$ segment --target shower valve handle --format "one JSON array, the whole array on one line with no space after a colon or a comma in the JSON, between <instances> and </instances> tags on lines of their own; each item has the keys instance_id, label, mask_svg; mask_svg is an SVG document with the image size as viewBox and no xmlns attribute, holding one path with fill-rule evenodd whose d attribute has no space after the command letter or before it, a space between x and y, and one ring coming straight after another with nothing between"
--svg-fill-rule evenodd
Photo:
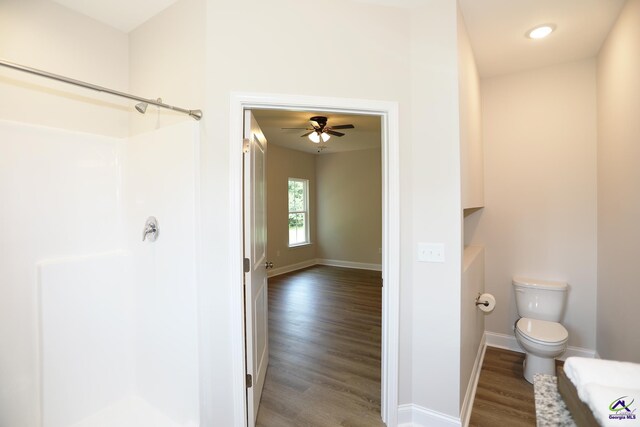
<instances>
[{"instance_id":1,"label":"shower valve handle","mask_svg":"<svg viewBox=\"0 0 640 427\"><path fill-rule=\"evenodd\" d=\"M146 240L148 238L152 242L156 240L158 236L159 232L158 223L157 219L152 216L147 219L143 232L142 241Z\"/></svg>"}]
</instances>

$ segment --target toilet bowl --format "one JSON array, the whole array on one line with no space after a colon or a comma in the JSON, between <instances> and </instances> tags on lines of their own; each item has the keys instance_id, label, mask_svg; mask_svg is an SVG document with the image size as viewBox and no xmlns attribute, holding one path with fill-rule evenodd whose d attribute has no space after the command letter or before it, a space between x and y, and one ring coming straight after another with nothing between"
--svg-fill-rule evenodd
<instances>
[{"instance_id":1,"label":"toilet bowl","mask_svg":"<svg viewBox=\"0 0 640 427\"><path fill-rule=\"evenodd\" d=\"M520 317L515 324L515 335L518 342L525 351L526 355L524 363L524 377L528 382L533 383L533 376L537 373L555 375L555 358L561 355L567 349L568 332L560 322L565 307L568 285L564 282L560 282L519 277L514 277L512 282L514 287L517 311Z\"/></svg>"},{"instance_id":2,"label":"toilet bowl","mask_svg":"<svg viewBox=\"0 0 640 427\"><path fill-rule=\"evenodd\" d=\"M528 382L533 383L533 376L537 373L555 375L555 358L564 353L567 347L568 337L568 332L560 323L534 319L524 318L520 318L516 324L515 335L517 340L520 345L526 352L526 358L524 364L524 377Z\"/></svg>"}]
</instances>

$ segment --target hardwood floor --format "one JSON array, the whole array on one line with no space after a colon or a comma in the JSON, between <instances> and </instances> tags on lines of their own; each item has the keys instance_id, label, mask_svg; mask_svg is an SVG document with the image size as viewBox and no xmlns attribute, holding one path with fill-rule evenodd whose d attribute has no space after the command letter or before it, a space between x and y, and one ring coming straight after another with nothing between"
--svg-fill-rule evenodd
<instances>
[{"instance_id":1,"label":"hardwood floor","mask_svg":"<svg viewBox=\"0 0 640 427\"><path fill-rule=\"evenodd\" d=\"M257 427L299 427L303 426L332 427L340 426L369 427L383 426L380 416L381 309L381 272L322 266L316 266L268 279L270 361L257 420Z\"/></svg>"},{"instance_id":2,"label":"hardwood floor","mask_svg":"<svg viewBox=\"0 0 640 427\"><path fill-rule=\"evenodd\" d=\"M338 426L369 427L384 426L380 417L381 288L381 277L379 272L322 266L316 266L268 279L270 361L257 420L258 427L334 427ZM522 369L524 354L488 347L484 358L469 425L473 427L523 427L536 426L533 386L524 379Z\"/></svg>"},{"instance_id":3,"label":"hardwood floor","mask_svg":"<svg viewBox=\"0 0 640 427\"><path fill-rule=\"evenodd\" d=\"M536 425L535 404L533 386L526 381L523 376L523 366L524 354L502 349L487 347L483 363L470 419L469 427L527 427ZM564 362L556 361L556 366L562 366Z\"/></svg>"},{"instance_id":4,"label":"hardwood floor","mask_svg":"<svg viewBox=\"0 0 640 427\"><path fill-rule=\"evenodd\" d=\"M497 427L502 426L523 427L536 425L533 386L524 379L522 363L524 359L524 354L514 352L491 347L487 347L476 392L469 425L475 427Z\"/></svg>"}]
</instances>

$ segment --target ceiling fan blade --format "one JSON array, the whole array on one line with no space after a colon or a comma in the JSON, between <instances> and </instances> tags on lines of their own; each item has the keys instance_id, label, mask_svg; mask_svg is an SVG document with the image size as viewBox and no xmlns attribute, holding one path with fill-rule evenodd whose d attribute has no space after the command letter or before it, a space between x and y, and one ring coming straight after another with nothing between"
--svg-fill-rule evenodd
<instances>
[{"instance_id":1,"label":"ceiling fan blade","mask_svg":"<svg viewBox=\"0 0 640 427\"><path fill-rule=\"evenodd\" d=\"M316 131L314 130L311 131L306 133L302 135L301 136L301 137L305 137L313 133L314 132Z\"/></svg>"},{"instance_id":2,"label":"ceiling fan blade","mask_svg":"<svg viewBox=\"0 0 640 427\"><path fill-rule=\"evenodd\" d=\"M332 129L353 129L354 127L354 125L352 124L344 124L346 125L341 125L331 126Z\"/></svg>"},{"instance_id":3,"label":"ceiling fan blade","mask_svg":"<svg viewBox=\"0 0 640 427\"><path fill-rule=\"evenodd\" d=\"M340 137L345 135L345 134L340 132L336 132L332 130L325 130L325 133L329 133L328 134Z\"/></svg>"},{"instance_id":4,"label":"ceiling fan blade","mask_svg":"<svg viewBox=\"0 0 640 427\"><path fill-rule=\"evenodd\" d=\"M285 127L280 129L285 130L309 130L309 128L305 127L293 128Z\"/></svg>"}]
</instances>

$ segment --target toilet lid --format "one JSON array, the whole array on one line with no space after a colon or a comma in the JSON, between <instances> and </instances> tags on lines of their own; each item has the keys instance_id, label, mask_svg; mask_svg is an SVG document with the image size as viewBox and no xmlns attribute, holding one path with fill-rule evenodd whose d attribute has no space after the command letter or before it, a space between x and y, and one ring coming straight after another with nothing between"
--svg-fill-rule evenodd
<instances>
[{"instance_id":1,"label":"toilet lid","mask_svg":"<svg viewBox=\"0 0 640 427\"><path fill-rule=\"evenodd\" d=\"M568 331L560 323L534 319L522 318L518 320L516 326L517 330L524 336L535 342L542 343L557 343L565 341L568 339Z\"/></svg>"}]
</instances>

